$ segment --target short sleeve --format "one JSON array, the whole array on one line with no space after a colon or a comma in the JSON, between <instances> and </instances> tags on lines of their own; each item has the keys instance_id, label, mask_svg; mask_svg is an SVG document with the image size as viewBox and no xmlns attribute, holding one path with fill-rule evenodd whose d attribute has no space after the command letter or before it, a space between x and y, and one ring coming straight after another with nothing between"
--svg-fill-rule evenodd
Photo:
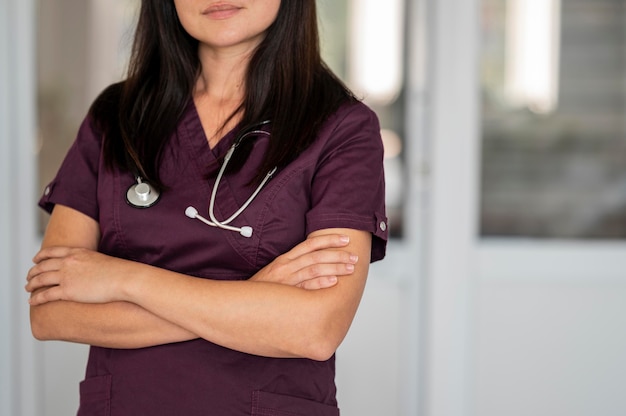
<instances>
[{"instance_id":1,"label":"short sleeve","mask_svg":"<svg viewBox=\"0 0 626 416\"><path fill-rule=\"evenodd\" d=\"M79 211L98 221L99 213L97 198L98 176L101 152L101 138L93 128L90 117L87 117L80 126L77 136L65 157L54 179L47 185L38 205L50 214L56 204L64 205Z\"/></svg>"},{"instance_id":2,"label":"short sleeve","mask_svg":"<svg viewBox=\"0 0 626 416\"><path fill-rule=\"evenodd\" d=\"M381 260L385 255L388 232L388 225L385 210L385 189L383 165L383 147L378 120L374 112L360 102L339 113L326 141L313 178L311 197L311 208L307 215L307 234L320 229L331 228L351 228L371 232L373 236L372 243L371 262Z\"/></svg>"}]
</instances>

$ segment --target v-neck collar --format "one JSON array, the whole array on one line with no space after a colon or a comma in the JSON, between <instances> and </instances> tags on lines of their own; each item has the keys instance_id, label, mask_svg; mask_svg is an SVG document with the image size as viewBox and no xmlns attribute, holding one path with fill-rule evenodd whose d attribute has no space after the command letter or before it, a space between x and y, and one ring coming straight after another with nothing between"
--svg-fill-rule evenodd
<instances>
[{"instance_id":1,"label":"v-neck collar","mask_svg":"<svg viewBox=\"0 0 626 416\"><path fill-rule=\"evenodd\" d=\"M192 98L190 98L187 107L179 124L179 131L184 137L183 143L193 155L198 164L203 167L203 171L208 167L214 166L220 162L224 157L233 143L240 126L237 125L223 136L213 148L210 147L195 104Z\"/></svg>"}]
</instances>

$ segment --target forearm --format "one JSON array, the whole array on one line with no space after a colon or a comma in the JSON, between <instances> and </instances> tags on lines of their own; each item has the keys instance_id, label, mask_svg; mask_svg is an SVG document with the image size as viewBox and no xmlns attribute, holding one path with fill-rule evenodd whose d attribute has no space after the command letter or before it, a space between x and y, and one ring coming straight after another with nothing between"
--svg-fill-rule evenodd
<instances>
[{"instance_id":1,"label":"forearm","mask_svg":"<svg viewBox=\"0 0 626 416\"><path fill-rule=\"evenodd\" d=\"M252 354L276 357L303 357L322 360L332 355L348 330L363 292L368 268L371 237L367 232L345 229L320 231L275 260L248 281L219 281L192 277L144 264L103 255L92 250L67 247L47 247L34 257L35 266L29 271L26 290L32 293L31 305L43 305L64 300L75 301L79 304L58 303L51 313L33 313L33 326L35 335L45 339L60 339L127 348L179 341L197 336L226 347ZM297 286L311 278L334 275L339 278L331 288L305 291ZM127 309L118 310L115 302L127 302L138 306L130 320ZM342 250L321 250L330 247L342 247Z\"/></svg>"},{"instance_id":2,"label":"forearm","mask_svg":"<svg viewBox=\"0 0 626 416\"><path fill-rule=\"evenodd\" d=\"M141 273L127 292L128 300L138 304L167 320L178 324L206 339L232 349L256 355L286 358L303 357L324 360L332 354L347 331L351 319L341 314L353 315L358 303L358 297L348 309L345 304L339 305L330 293L336 288L313 291L308 291L290 286L270 283L243 281L230 282L201 279L176 275L156 268L146 272L144 280ZM153 278L160 282L157 288L149 283Z\"/></svg>"},{"instance_id":3,"label":"forearm","mask_svg":"<svg viewBox=\"0 0 626 416\"><path fill-rule=\"evenodd\" d=\"M153 314L134 304L123 302L117 302L102 304L88 304L64 301L55 301L43 305L31 307L31 328L34 336L40 340L56 340L67 341L104 347L129 349L146 347L198 338L194 334Z\"/></svg>"},{"instance_id":4,"label":"forearm","mask_svg":"<svg viewBox=\"0 0 626 416\"><path fill-rule=\"evenodd\" d=\"M83 303L59 300L31 307L31 330L38 340L59 340L112 348L140 348L188 340L200 337L232 349L258 355L289 358L294 357L318 357L333 347L320 345L320 340L328 340L332 331L320 328L328 320L328 308L320 301L324 291L308 291L287 285L247 281L226 282L185 276L166 270L137 263L126 263L133 267L136 292L122 301L103 303ZM158 278L159 284L153 285Z\"/></svg>"}]
</instances>

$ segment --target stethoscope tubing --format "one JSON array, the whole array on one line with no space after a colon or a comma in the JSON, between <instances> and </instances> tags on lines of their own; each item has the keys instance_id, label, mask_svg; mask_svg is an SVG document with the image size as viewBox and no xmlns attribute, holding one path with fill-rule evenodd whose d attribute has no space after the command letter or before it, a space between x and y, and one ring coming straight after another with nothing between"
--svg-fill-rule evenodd
<instances>
[{"instance_id":1,"label":"stethoscope tubing","mask_svg":"<svg viewBox=\"0 0 626 416\"><path fill-rule=\"evenodd\" d=\"M187 207L184 214L190 218L197 219L210 226L237 232L246 237L252 237L252 226L235 227L228 224L240 216L248 207L257 196L265 185L277 171L277 167L275 167L268 172L252 194L237 211L236 211L228 218L222 221L217 219L214 212L216 199L220 182L224 175L227 166L235 150L247 136L263 134L261 135L272 136L268 131L258 129L258 127L271 123L268 119L258 124L256 128L245 132L237 137L225 156L212 189L209 203L208 212L210 220L200 216L196 208L192 206ZM132 206L136 208L147 208L154 205L160 198L160 193L138 175L136 178L137 183L132 185L127 192L127 202Z\"/></svg>"},{"instance_id":2,"label":"stethoscope tubing","mask_svg":"<svg viewBox=\"0 0 626 416\"><path fill-rule=\"evenodd\" d=\"M251 237L253 230L251 226L235 227L228 224L240 216L248 207L277 170L276 166L268 172L252 194L242 205L238 210L233 213L230 217L222 221L218 220L215 215L215 203L219 185L229 162L234 152L241 142L248 136L261 134L269 137L270 133L266 131L255 129L242 134L236 139L224 158L224 161L218 173L211 193L208 210L210 221L200 216L195 208L189 206L186 210L186 215L192 218L196 218L208 225L240 233L243 237ZM259 124L260 126L268 124L269 120Z\"/></svg>"},{"instance_id":3,"label":"stethoscope tubing","mask_svg":"<svg viewBox=\"0 0 626 416\"><path fill-rule=\"evenodd\" d=\"M209 215L211 219L215 224L219 224L223 226L227 225L243 213L243 212L256 197L263 187L276 171L278 167L275 167L270 171L266 175L262 181L249 198L244 203L240 208L227 219L223 221L217 220L214 213L214 209L217 192L220 183L228 163L234 152L234 151L241 141L244 138L249 135L256 134L264 134L268 136L271 134L261 130L256 130L247 133L241 137L239 141L235 142L231 147L224 158L224 162L221 167L212 190L209 205Z\"/></svg>"}]
</instances>

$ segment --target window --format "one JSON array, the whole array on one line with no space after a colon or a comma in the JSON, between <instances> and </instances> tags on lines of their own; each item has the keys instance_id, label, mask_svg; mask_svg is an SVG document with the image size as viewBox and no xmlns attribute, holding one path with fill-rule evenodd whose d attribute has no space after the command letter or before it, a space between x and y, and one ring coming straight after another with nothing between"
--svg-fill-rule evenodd
<instances>
[{"instance_id":1,"label":"window","mask_svg":"<svg viewBox=\"0 0 626 416\"><path fill-rule=\"evenodd\" d=\"M483 134L481 232L484 237L494 236L581 239L622 239L626 236L626 2L622 0L482 0L482 130Z\"/></svg>"}]
</instances>

